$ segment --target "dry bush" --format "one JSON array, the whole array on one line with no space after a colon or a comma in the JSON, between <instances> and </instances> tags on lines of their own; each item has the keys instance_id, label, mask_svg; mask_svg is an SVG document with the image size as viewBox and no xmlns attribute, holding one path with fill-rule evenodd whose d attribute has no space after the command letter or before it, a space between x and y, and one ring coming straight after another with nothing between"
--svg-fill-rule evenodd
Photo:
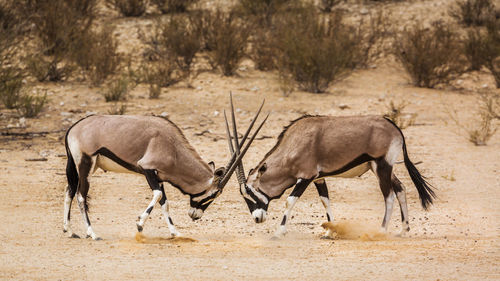
<instances>
[{"instance_id":1,"label":"dry bush","mask_svg":"<svg viewBox=\"0 0 500 281\"><path fill-rule=\"evenodd\" d=\"M404 109L408 106L408 103L404 101L397 103L391 100L387 106L387 112L383 116L393 121L399 128L404 129L415 124L416 114L412 114L404 113Z\"/></svg>"},{"instance_id":2,"label":"dry bush","mask_svg":"<svg viewBox=\"0 0 500 281\"><path fill-rule=\"evenodd\" d=\"M495 120L500 120L500 93L492 90L485 90L479 94L479 101L480 105L474 118L467 123L460 122L459 115L455 110L447 111L451 119L460 129L466 132L469 141L478 146L482 146L486 145L490 138L494 135L497 130L497 125L495 124Z\"/></svg>"},{"instance_id":3,"label":"dry bush","mask_svg":"<svg viewBox=\"0 0 500 281\"><path fill-rule=\"evenodd\" d=\"M319 4L319 8L322 12L326 13L330 13L332 11L333 7L345 1L346 0L321 0Z\"/></svg>"},{"instance_id":4,"label":"dry bush","mask_svg":"<svg viewBox=\"0 0 500 281\"><path fill-rule=\"evenodd\" d=\"M149 90L148 91L148 95L150 99L158 99L160 97L161 93L161 87L155 84L150 84Z\"/></svg>"},{"instance_id":5,"label":"dry bush","mask_svg":"<svg viewBox=\"0 0 500 281\"><path fill-rule=\"evenodd\" d=\"M183 13L187 11L189 7L198 2L200 0L153 0L152 2L156 5L163 14L170 13Z\"/></svg>"},{"instance_id":6,"label":"dry bush","mask_svg":"<svg viewBox=\"0 0 500 281\"><path fill-rule=\"evenodd\" d=\"M279 51L278 67L280 71L289 72L301 89L315 93L324 92L332 82L345 76L356 64L360 53L361 39L355 28L343 24L341 13L336 13L328 18L318 19L317 15L312 9L305 9L298 13L286 13L279 19L277 32L280 36L277 43L277 47Z\"/></svg>"},{"instance_id":7,"label":"dry bush","mask_svg":"<svg viewBox=\"0 0 500 281\"><path fill-rule=\"evenodd\" d=\"M457 2L450 7L449 14L453 17L459 22L467 26L480 26L486 24L493 17L495 17L495 8L491 0L462 0Z\"/></svg>"},{"instance_id":8,"label":"dry bush","mask_svg":"<svg viewBox=\"0 0 500 281\"><path fill-rule=\"evenodd\" d=\"M276 47L275 33L271 30L264 28L256 28L253 33L251 40L251 47L249 51L249 55L255 65L255 68L262 71L268 71L276 69L277 65L276 59L278 55L278 51Z\"/></svg>"},{"instance_id":9,"label":"dry bush","mask_svg":"<svg viewBox=\"0 0 500 281\"><path fill-rule=\"evenodd\" d=\"M122 76L110 82L105 91L103 94L104 97L106 102L110 102L125 101L131 88L131 84L128 78L129 77L126 77Z\"/></svg>"},{"instance_id":10,"label":"dry bush","mask_svg":"<svg viewBox=\"0 0 500 281\"><path fill-rule=\"evenodd\" d=\"M204 20L206 30L202 32L206 37L206 41L210 65L214 68L219 68L225 76L230 76L234 74L240 62L245 55L245 51L251 30L250 26L244 20L239 20L234 12L225 13L219 10L214 13L207 13Z\"/></svg>"},{"instance_id":11,"label":"dry bush","mask_svg":"<svg viewBox=\"0 0 500 281\"><path fill-rule=\"evenodd\" d=\"M42 96L38 89L34 94L30 94L26 92L22 94L16 107L19 113L22 117L31 118L37 117L38 115L43 109L45 105L48 102L46 90Z\"/></svg>"},{"instance_id":12,"label":"dry bush","mask_svg":"<svg viewBox=\"0 0 500 281\"><path fill-rule=\"evenodd\" d=\"M81 34L78 40L80 47L72 50L71 57L72 60L85 71L92 85L97 86L101 84L110 76L116 73L122 60L122 56L117 53L118 42L113 37L113 28L107 27L99 31L90 30L85 34Z\"/></svg>"},{"instance_id":13,"label":"dry bush","mask_svg":"<svg viewBox=\"0 0 500 281\"><path fill-rule=\"evenodd\" d=\"M20 73L11 68L0 69L0 99L6 108L11 109L16 108L18 104L21 97L21 91L23 84L23 79Z\"/></svg>"},{"instance_id":14,"label":"dry bush","mask_svg":"<svg viewBox=\"0 0 500 281\"><path fill-rule=\"evenodd\" d=\"M425 87L432 88L439 84L447 83L465 71L465 63L462 59L462 47L458 36L450 27L439 22L435 22L430 29L423 28L420 24L414 25L411 29L407 30L395 40L395 54L398 59L411 77L414 85L421 87Z\"/></svg>"},{"instance_id":15,"label":"dry bush","mask_svg":"<svg viewBox=\"0 0 500 281\"><path fill-rule=\"evenodd\" d=\"M117 102L116 101L108 111L108 114L113 115L123 115L126 113L127 109L127 105L123 103L122 102L119 106Z\"/></svg>"},{"instance_id":16,"label":"dry bush","mask_svg":"<svg viewBox=\"0 0 500 281\"><path fill-rule=\"evenodd\" d=\"M239 0L235 8L235 11L253 19L261 26L271 26L273 16L277 13L287 8L295 5L300 2L296 0Z\"/></svg>"},{"instance_id":17,"label":"dry bush","mask_svg":"<svg viewBox=\"0 0 500 281\"><path fill-rule=\"evenodd\" d=\"M28 62L28 66L31 73L36 73L37 79L42 80L59 81L69 76L74 68L72 65L71 57L73 52L80 49L82 41L82 35L88 34L95 18L96 0L26 0L23 7L25 16L33 25L35 31L41 42L38 46L38 50L33 54Z\"/></svg>"},{"instance_id":18,"label":"dry bush","mask_svg":"<svg viewBox=\"0 0 500 281\"><path fill-rule=\"evenodd\" d=\"M106 0L107 5L119 11L123 16L128 17L138 17L144 14L148 5L148 0Z\"/></svg>"},{"instance_id":19,"label":"dry bush","mask_svg":"<svg viewBox=\"0 0 500 281\"><path fill-rule=\"evenodd\" d=\"M150 88L153 84L156 87L168 87L176 84L182 80L184 76L180 74L177 66L175 62L170 58L162 58L161 60L145 63L141 67L140 72L141 82L144 82L150 85Z\"/></svg>"}]
</instances>

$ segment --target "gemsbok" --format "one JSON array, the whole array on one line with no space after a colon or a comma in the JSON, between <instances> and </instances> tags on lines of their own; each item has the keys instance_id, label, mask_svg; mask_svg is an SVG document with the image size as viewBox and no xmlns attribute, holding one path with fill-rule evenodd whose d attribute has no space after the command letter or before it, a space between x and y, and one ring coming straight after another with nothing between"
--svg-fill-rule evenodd
<instances>
[{"instance_id":1,"label":"gemsbok","mask_svg":"<svg viewBox=\"0 0 500 281\"><path fill-rule=\"evenodd\" d=\"M224 187L267 118L263 120L252 136L243 150L238 155L233 154L227 166L216 169L213 162L208 163L204 162L187 140L179 128L167 118L151 116L91 115L80 120L68 129L65 138L65 145L68 158L66 172L68 183L64 204L64 231L71 237L79 238L70 229L70 211L73 198L77 193L77 200L87 232L87 236L95 240L101 239L93 231L88 215L87 196L89 189L88 177L99 168L105 171L110 171L122 173L133 173L144 176L153 192L153 198L146 209L138 218L137 227L138 231L142 232L144 224L156 203L160 203L163 214L172 236L181 235L176 229L168 213L168 204L164 189L163 182L167 182L179 189L182 193L190 196L190 204L191 208L188 213L193 220L199 219L210 204L222 192ZM245 141L260 112L260 108L246 132L244 139Z\"/></svg>"},{"instance_id":2,"label":"gemsbok","mask_svg":"<svg viewBox=\"0 0 500 281\"><path fill-rule=\"evenodd\" d=\"M377 116L355 116L339 117L306 115L295 120L282 131L275 146L269 151L255 168L250 170L246 180L242 164L238 165L236 172L241 192L256 223L265 222L269 202L273 199L280 198L285 191L295 185L287 200L283 218L273 237L280 238L286 234L286 223L296 202L312 181L315 185L326 211L327 220L332 223L333 219L325 177L358 177L371 169L378 178L380 188L385 200L385 213L382 223L382 229L386 232L392 211L395 196L399 202L403 226L401 234L409 231L408 214L405 187L392 171L401 150L403 150L404 162L411 178L417 189L422 207L426 210L433 201L435 194L430 185L421 175L409 158L403 133L391 120ZM229 149L237 154L241 145L235 139L233 143L229 142ZM331 228L322 238L334 238ZM225 117L228 139L232 139L227 120ZM233 134L237 135L233 112Z\"/></svg>"}]
</instances>

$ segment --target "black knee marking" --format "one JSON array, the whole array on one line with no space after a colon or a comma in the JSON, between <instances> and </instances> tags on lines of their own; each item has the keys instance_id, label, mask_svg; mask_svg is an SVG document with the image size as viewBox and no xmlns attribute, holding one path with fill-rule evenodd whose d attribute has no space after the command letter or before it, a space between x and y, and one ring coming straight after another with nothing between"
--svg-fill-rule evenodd
<instances>
[{"instance_id":1,"label":"black knee marking","mask_svg":"<svg viewBox=\"0 0 500 281\"><path fill-rule=\"evenodd\" d=\"M173 225L173 222L170 216L169 215L168 219L171 225Z\"/></svg>"},{"instance_id":2,"label":"black knee marking","mask_svg":"<svg viewBox=\"0 0 500 281\"><path fill-rule=\"evenodd\" d=\"M309 180L303 179L301 179L295 186L294 188L289 196L300 197L303 193L312 180L308 179Z\"/></svg>"},{"instance_id":3,"label":"black knee marking","mask_svg":"<svg viewBox=\"0 0 500 281\"><path fill-rule=\"evenodd\" d=\"M317 190L320 197L324 197L329 198L329 196L327 186L325 181L324 180L319 182L314 182L315 185Z\"/></svg>"},{"instance_id":4,"label":"black knee marking","mask_svg":"<svg viewBox=\"0 0 500 281\"><path fill-rule=\"evenodd\" d=\"M281 225L285 225L287 220L287 216L285 215L284 214L282 221L281 220Z\"/></svg>"},{"instance_id":5,"label":"black knee marking","mask_svg":"<svg viewBox=\"0 0 500 281\"><path fill-rule=\"evenodd\" d=\"M149 185L152 190L161 190L161 188L159 180L155 170L151 169L145 169L143 173L145 176Z\"/></svg>"},{"instance_id":6,"label":"black knee marking","mask_svg":"<svg viewBox=\"0 0 500 281\"><path fill-rule=\"evenodd\" d=\"M376 161L377 167L376 172L378 176L380 188L383 194L384 198L387 198L390 194L390 192L392 188L392 183L391 179L392 175L392 169L394 168L383 159Z\"/></svg>"},{"instance_id":7,"label":"black knee marking","mask_svg":"<svg viewBox=\"0 0 500 281\"><path fill-rule=\"evenodd\" d=\"M159 184L160 188L161 192L162 192L162 196L160 200L159 199L160 206L163 206L165 203L167 199L166 196L164 189L164 187L163 183L161 183Z\"/></svg>"},{"instance_id":8,"label":"black knee marking","mask_svg":"<svg viewBox=\"0 0 500 281\"><path fill-rule=\"evenodd\" d=\"M327 219L330 223L331 219L328 213L326 213Z\"/></svg>"},{"instance_id":9,"label":"black knee marking","mask_svg":"<svg viewBox=\"0 0 500 281\"><path fill-rule=\"evenodd\" d=\"M148 216L151 212L153 208L153 206L150 206L146 211L148 214Z\"/></svg>"}]
</instances>

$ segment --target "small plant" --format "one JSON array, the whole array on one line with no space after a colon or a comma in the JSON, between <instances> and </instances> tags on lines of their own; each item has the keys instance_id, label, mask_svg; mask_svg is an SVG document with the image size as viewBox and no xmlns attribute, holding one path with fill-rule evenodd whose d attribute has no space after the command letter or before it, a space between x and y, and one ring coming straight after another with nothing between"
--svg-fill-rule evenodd
<instances>
[{"instance_id":1,"label":"small plant","mask_svg":"<svg viewBox=\"0 0 500 281\"><path fill-rule=\"evenodd\" d=\"M480 29L473 29L467 31L467 36L464 43L464 53L467 59L470 64L470 70L476 71L481 69L482 66L486 63L485 58L484 48L487 41L484 35L482 34Z\"/></svg>"},{"instance_id":2,"label":"small plant","mask_svg":"<svg viewBox=\"0 0 500 281\"><path fill-rule=\"evenodd\" d=\"M256 28L252 36L251 48L248 54L255 64L256 69L264 71L269 71L277 68L277 62L276 60L278 53L274 36L273 32L267 29L261 28Z\"/></svg>"},{"instance_id":3,"label":"small plant","mask_svg":"<svg viewBox=\"0 0 500 281\"><path fill-rule=\"evenodd\" d=\"M465 71L465 63L462 59L462 48L457 34L450 27L436 21L430 29L423 28L419 23L409 30L406 30L395 42L395 52L396 56L411 77L414 85L421 87L425 87L432 88L439 84L447 83Z\"/></svg>"},{"instance_id":4,"label":"small plant","mask_svg":"<svg viewBox=\"0 0 500 281\"><path fill-rule=\"evenodd\" d=\"M11 68L0 68L0 99L6 108L11 109L16 108L20 99L20 95L22 86L22 78L21 74L17 71Z\"/></svg>"},{"instance_id":5,"label":"small plant","mask_svg":"<svg viewBox=\"0 0 500 281\"><path fill-rule=\"evenodd\" d=\"M148 91L150 100L151 99L158 99L161 94L161 87L158 85L154 84L150 84L149 91Z\"/></svg>"},{"instance_id":6,"label":"small plant","mask_svg":"<svg viewBox=\"0 0 500 281\"><path fill-rule=\"evenodd\" d=\"M128 78L126 77L119 77L121 78L115 80L110 83L106 90L103 94L104 97L106 102L109 102L114 101L112 102L121 101L125 101L129 92L130 88L130 82Z\"/></svg>"},{"instance_id":7,"label":"small plant","mask_svg":"<svg viewBox=\"0 0 500 281\"><path fill-rule=\"evenodd\" d=\"M183 13L187 11L189 7L198 2L198 0L153 0L152 2L158 7L163 14L170 13Z\"/></svg>"},{"instance_id":8,"label":"small plant","mask_svg":"<svg viewBox=\"0 0 500 281\"><path fill-rule=\"evenodd\" d=\"M482 146L486 145L490 138L495 134L497 127L495 124L495 120L500 120L500 94L492 91L481 92L479 100L481 104L477 111L473 120L470 120L468 124L465 124L460 121L457 112L454 110L448 113L450 117L460 129L466 132L468 137L468 140L477 146Z\"/></svg>"},{"instance_id":9,"label":"small plant","mask_svg":"<svg viewBox=\"0 0 500 281\"><path fill-rule=\"evenodd\" d=\"M283 95L283 96L287 97L291 95L294 89L294 85L292 77L287 73L283 71L279 71L278 73L278 77L279 85L281 91Z\"/></svg>"},{"instance_id":10,"label":"small plant","mask_svg":"<svg viewBox=\"0 0 500 281\"><path fill-rule=\"evenodd\" d=\"M298 84L300 88L309 92L318 93L324 92L332 82L343 77L351 71L356 64L357 56L360 52L361 39L355 29L342 23L342 17L338 12L328 18L318 19L316 13L311 10L306 10L300 13L289 13L279 19L277 32L280 36L277 43L277 47L280 53L278 61L278 69L289 73Z\"/></svg>"},{"instance_id":11,"label":"small plant","mask_svg":"<svg viewBox=\"0 0 500 281\"><path fill-rule=\"evenodd\" d=\"M167 58L154 62L150 62L142 65L140 70L142 79L141 80L150 85L154 85L160 87L168 87L173 85L181 81L183 77L178 75L178 70L177 66L173 60L168 58Z\"/></svg>"},{"instance_id":12,"label":"small plant","mask_svg":"<svg viewBox=\"0 0 500 281\"><path fill-rule=\"evenodd\" d=\"M395 102L391 100L389 104L387 106L387 113L383 116L393 121L399 128L404 129L408 127L413 125L415 123L416 115L417 114L407 114L403 112L406 107L408 106L408 102L395 103Z\"/></svg>"},{"instance_id":13,"label":"small plant","mask_svg":"<svg viewBox=\"0 0 500 281\"><path fill-rule=\"evenodd\" d=\"M211 24L207 26L208 39L207 43L209 51L209 62L213 68L219 68L225 76L230 76L234 74L240 62L245 55L245 51L250 33L251 29L244 21L238 20L234 12L226 13L219 10L214 14L212 15L212 19L208 21Z\"/></svg>"},{"instance_id":14,"label":"small plant","mask_svg":"<svg viewBox=\"0 0 500 281\"><path fill-rule=\"evenodd\" d=\"M42 95L37 91L34 95L27 93L23 94L20 98L17 107L17 109L20 115L27 118L33 118L37 116L43 109L48 100L47 97L47 91Z\"/></svg>"},{"instance_id":15,"label":"small plant","mask_svg":"<svg viewBox=\"0 0 500 281\"><path fill-rule=\"evenodd\" d=\"M117 104L119 103L115 102L112 107L108 110L108 114L113 115L123 115L126 113L127 109L127 105L123 103L119 105Z\"/></svg>"},{"instance_id":16,"label":"small plant","mask_svg":"<svg viewBox=\"0 0 500 281\"><path fill-rule=\"evenodd\" d=\"M449 14L453 17L459 22L467 26L474 26L472 25L480 26L486 23L495 16L494 12L495 8L491 0L462 0L457 2L449 9Z\"/></svg>"},{"instance_id":17,"label":"small plant","mask_svg":"<svg viewBox=\"0 0 500 281\"><path fill-rule=\"evenodd\" d=\"M138 17L144 14L146 10L148 4L148 0L106 0L106 2L109 6L113 7L126 17Z\"/></svg>"},{"instance_id":18,"label":"small plant","mask_svg":"<svg viewBox=\"0 0 500 281\"><path fill-rule=\"evenodd\" d=\"M325 13L329 13L332 11L333 7L339 4L345 0L321 0L320 3L319 9L323 12Z\"/></svg>"},{"instance_id":19,"label":"small plant","mask_svg":"<svg viewBox=\"0 0 500 281\"><path fill-rule=\"evenodd\" d=\"M273 16L279 12L279 11L283 11L286 7L290 7L299 2L300 1L294 0L239 0L236 6L235 11L248 16L255 18L260 25L271 26Z\"/></svg>"}]
</instances>

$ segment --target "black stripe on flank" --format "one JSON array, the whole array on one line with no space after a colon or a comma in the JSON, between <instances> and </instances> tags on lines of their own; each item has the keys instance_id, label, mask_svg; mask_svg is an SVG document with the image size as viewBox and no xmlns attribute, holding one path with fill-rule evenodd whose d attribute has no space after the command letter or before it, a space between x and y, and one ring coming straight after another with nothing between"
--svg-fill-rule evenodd
<instances>
[{"instance_id":1,"label":"black stripe on flank","mask_svg":"<svg viewBox=\"0 0 500 281\"><path fill-rule=\"evenodd\" d=\"M110 159L121 166L130 171L136 172L137 173L142 174L144 173L143 169L139 167L129 163L120 158L108 149L105 147L103 147L99 149L93 154L93 156L97 155L101 155Z\"/></svg>"},{"instance_id":2,"label":"black stripe on flank","mask_svg":"<svg viewBox=\"0 0 500 281\"><path fill-rule=\"evenodd\" d=\"M365 153L364 153L353 160L340 169L330 172L320 172L319 175L320 179L322 177L334 176L348 171L366 162L371 161L376 159Z\"/></svg>"}]
</instances>

